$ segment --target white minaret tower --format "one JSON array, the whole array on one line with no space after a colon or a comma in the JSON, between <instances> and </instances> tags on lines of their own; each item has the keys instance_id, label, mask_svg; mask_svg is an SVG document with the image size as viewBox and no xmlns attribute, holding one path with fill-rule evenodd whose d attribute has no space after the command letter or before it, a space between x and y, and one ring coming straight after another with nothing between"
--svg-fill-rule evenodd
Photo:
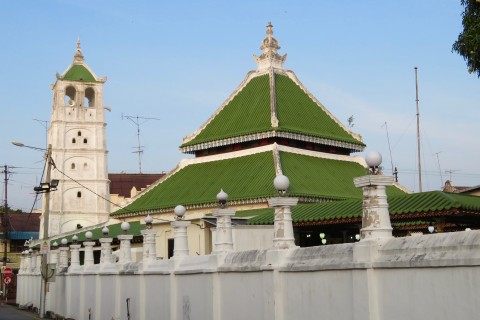
<instances>
[{"instance_id":1,"label":"white minaret tower","mask_svg":"<svg viewBox=\"0 0 480 320\"><path fill-rule=\"evenodd\" d=\"M108 220L110 209L109 202L104 199L109 199L109 186L107 162L106 137L106 126L104 114L103 95L103 87L106 77L100 78L85 64L79 40L73 61L62 75L57 74L57 81L51 87L53 91L53 108L48 136L49 143L52 147L52 155L56 168L52 170L51 178L60 180L57 191L50 193L50 223L49 230L50 236L74 230L80 225L84 227L100 223Z\"/></svg>"}]
</instances>

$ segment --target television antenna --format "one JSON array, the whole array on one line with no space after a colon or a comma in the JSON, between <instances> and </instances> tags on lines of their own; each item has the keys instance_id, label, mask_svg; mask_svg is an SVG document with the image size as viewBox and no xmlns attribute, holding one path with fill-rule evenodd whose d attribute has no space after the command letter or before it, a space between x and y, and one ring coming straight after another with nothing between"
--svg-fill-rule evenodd
<instances>
[{"instance_id":1,"label":"television antenna","mask_svg":"<svg viewBox=\"0 0 480 320\"><path fill-rule=\"evenodd\" d=\"M124 117L125 118L133 122L137 127L137 147L134 147L136 150L131 153L137 153L138 155L138 159L139 173L142 173L141 160L141 155L143 154L143 150L144 146L141 145L140 138L140 126L150 120L159 120L161 119L150 117L142 117L137 115L135 116L123 115L123 112L121 116L123 121Z\"/></svg>"}]
</instances>

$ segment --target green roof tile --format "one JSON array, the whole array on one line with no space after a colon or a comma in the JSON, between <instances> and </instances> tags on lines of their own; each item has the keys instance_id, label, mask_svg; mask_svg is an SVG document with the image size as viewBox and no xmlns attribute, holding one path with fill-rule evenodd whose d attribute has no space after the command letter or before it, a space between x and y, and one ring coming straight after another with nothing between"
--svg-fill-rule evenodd
<instances>
[{"instance_id":1,"label":"green roof tile","mask_svg":"<svg viewBox=\"0 0 480 320\"><path fill-rule=\"evenodd\" d=\"M86 241L85 232L87 231L91 231L93 235L91 240L96 240L104 237L101 230L105 227L103 226L97 228L89 230L78 230L76 234L78 238L78 241ZM130 222L130 228L128 234L136 236L141 236L141 230L145 229L145 225L140 223L139 221ZM121 227L121 223L117 224L108 225L109 231L108 237L115 238L124 233ZM65 237L70 244L72 242L72 238L74 234ZM59 238L55 238L51 240L52 243L56 241L60 244L60 241L63 237Z\"/></svg>"},{"instance_id":2,"label":"green roof tile","mask_svg":"<svg viewBox=\"0 0 480 320\"><path fill-rule=\"evenodd\" d=\"M271 129L270 101L269 84L268 74L251 79L249 82L219 113L201 132L199 135L189 142L182 145L182 147L215 140L267 131Z\"/></svg>"},{"instance_id":3,"label":"green roof tile","mask_svg":"<svg viewBox=\"0 0 480 320\"><path fill-rule=\"evenodd\" d=\"M217 193L222 189L229 194L229 200L252 199L274 195L273 180L275 176L273 156L272 152L264 152L257 154L236 158L189 165L180 170L150 190L123 209L111 214L113 215L131 212L136 212L174 207L179 204L185 205L209 203L215 203Z\"/></svg>"},{"instance_id":4,"label":"green roof tile","mask_svg":"<svg viewBox=\"0 0 480 320\"><path fill-rule=\"evenodd\" d=\"M428 192L409 194L398 196L392 196L388 198L389 206L389 211L391 216L413 213L419 213L436 212L453 209L452 208L480 213L480 197L446 193L439 191ZM292 219L294 223L308 222L340 219L361 218L362 214L362 200L358 199L348 200L324 203L308 204L303 204L292 207ZM273 224L273 208L266 212L263 208L258 210L252 210L249 214L256 217L249 219L247 223L252 225L261 224Z\"/></svg>"},{"instance_id":5,"label":"green roof tile","mask_svg":"<svg viewBox=\"0 0 480 320\"><path fill-rule=\"evenodd\" d=\"M279 122L278 130L315 136L334 140L338 140L363 145L362 142L352 137L352 135L346 131L322 109L292 80L288 77L283 75L275 74L275 85L276 95L277 115Z\"/></svg>"},{"instance_id":6,"label":"green roof tile","mask_svg":"<svg viewBox=\"0 0 480 320\"><path fill-rule=\"evenodd\" d=\"M272 127L271 118L270 75L265 74L251 79L213 119L191 140L181 145L181 148L197 145L203 143L222 140L235 137L247 136L251 134L260 133L286 132L294 134L301 134L307 137L312 137L350 143L363 148L364 144L347 131L329 115L299 86L287 76L275 74L275 96L277 117L279 121L278 127Z\"/></svg>"},{"instance_id":7,"label":"green roof tile","mask_svg":"<svg viewBox=\"0 0 480 320\"><path fill-rule=\"evenodd\" d=\"M63 78L65 80L75 81L90 82L96 82L95 78L92 74L85 66L79 64L75 64L77 65L74 65L68 70Z\"/></svg>"}]
</instances>

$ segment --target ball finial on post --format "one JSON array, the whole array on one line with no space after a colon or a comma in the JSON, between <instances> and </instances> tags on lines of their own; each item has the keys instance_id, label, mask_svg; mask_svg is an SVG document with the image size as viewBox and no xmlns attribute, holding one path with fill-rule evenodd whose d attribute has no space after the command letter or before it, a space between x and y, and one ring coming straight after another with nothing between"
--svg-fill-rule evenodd
<instances>
[{"instance_id":1,"label":"ball finial on post","mask_svg":"<svg viewBox=\"0 0 480 320\"><path fill-rule=\"evenodd\" d=\"M290 182L287 176L281 174L281 175L276 176L273 183L276 190L279 195L279 196L284 197L287 195L287 191L289 187L290 183Z\"/></svg>"},{"instance_id":2,"label":"ball finial on post","mask_svg":"<svg viewBox=\"0 0 480 320\"><path fill-rule=\"evenodd\" d=\"M177 220L182 220L186 211L186 208L182 205L178 205L174 208L174 212Z\"/></svg>"},{"instance_id":3,"label":"ball finial on post","mask_svg":"<svg viewBox=\"0 0 480 320\"><path fill-rule=\"evenodd\" d=\"M382 162L382 156L379 152L375 151L370 151L365 155L365 160L369 169L370 173L376 175L381 173L381 168L380 166Z\"/></svg>"}]
</instances>

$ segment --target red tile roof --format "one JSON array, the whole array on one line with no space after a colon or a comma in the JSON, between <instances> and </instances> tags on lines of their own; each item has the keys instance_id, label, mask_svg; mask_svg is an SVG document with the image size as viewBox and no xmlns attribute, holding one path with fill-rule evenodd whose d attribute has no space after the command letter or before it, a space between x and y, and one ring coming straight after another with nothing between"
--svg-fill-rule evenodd
<instances>
[{"instance_id":1,"label":"red tile roof","mask_svg":"<svg viewBox=\"0 0 480 320\"><path fill-rule=\"evenodd\" d=\"M132 187L135 187L139 191L143 188L145 188L161 178L166 175L163 173L155 174L131 173L109 173L108 177L110 181L110 194L117 194L121 196L129 198Z\"/></svg>"}]
</instances>

